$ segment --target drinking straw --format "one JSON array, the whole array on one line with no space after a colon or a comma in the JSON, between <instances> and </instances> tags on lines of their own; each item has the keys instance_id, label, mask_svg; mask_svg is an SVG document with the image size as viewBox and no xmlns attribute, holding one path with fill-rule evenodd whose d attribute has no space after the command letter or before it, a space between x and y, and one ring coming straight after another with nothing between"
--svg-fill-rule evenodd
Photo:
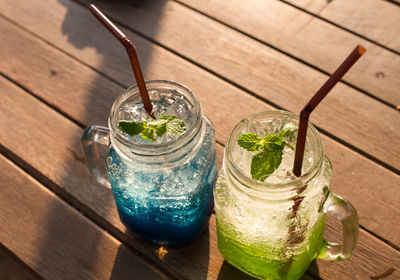
<instances>
[{"instance_id":1,"label":"drinking straw","mask_svg":"<svg viewBox=\"0 0 400 280\"><path fill-rule=\"evenodd\" d=\"M300 118L297 141L296 146L294 163L293 172L297 177L301 177L301 172L303 160L305 145L309 117L312 112L316 107L344 75L354 64L367 50L361 45L357 45L356 47L346 59L339 67L330 77L320 89L303 108L300 114Z\"/></svg>"},{"instance_id":2,"label":"drinking straw","mask_svg":"<svg viewBox=\"0 0 400 280\"><path fill-rule=\"evenodd\" d=\"M101 24L117 38L126 49L129 57L134 74L138 87L144 107L149 116L154 117L152 113L152 106L142 73L135 47L131 40L113 23L98 9L95 5L91 4L88 9Z\"/></svg>"}]
</instances>

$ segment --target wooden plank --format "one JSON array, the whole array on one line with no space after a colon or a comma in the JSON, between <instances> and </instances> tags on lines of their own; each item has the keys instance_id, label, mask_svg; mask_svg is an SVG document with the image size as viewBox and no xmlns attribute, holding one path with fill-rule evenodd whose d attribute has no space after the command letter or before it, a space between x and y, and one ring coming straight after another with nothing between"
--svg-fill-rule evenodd
<instances>
[{"instance_id":1,"label":"wooden plank","mask_svg":"<svg viewBox=\"0 0 400 280\"><path fill-rule=\"evenodd\" d=\"M351 71L345 76L344 80L357 87L393 105L400 105L400 96L398 92L400 85L400 56L359 37L336 27L286 4L278 1L263 1L251 0L245 2L238 0L230 1L228 5L224 0L207 1L197 0L178 0L182 3L206 14L260 40L296 57L329 73L333 73L340 63L357 44L363 44L369 52L353 66Z\"/></svg>"},{"instance_id":2,"label":"wooden plank","mask_svg":"<svg viewBox=\"0 0 400 280\"><path fill-rule=\"evenodd\" d=\"M323 0L284 0L322 17L336 24L354 32L364 36L400 53L400 38L398 35L400 31L400 7L388 1L376 0L354 0L350 1L342 0L329 1Z\"/></svg>"},{"instance_id":3,"label":"wooden plank","mask_svg":"<svg viewBox=\"0 0 400 280\"><path fill-rule=\"evenodd\" d=\"M97 1L106 12L125 24L193 60L288 110L299 112L303 106L325 81L327 77L292 59L251 39L182 6L174 2L160 0L142 4L140 8L111 5L106 1ZM319 126L356 147L399 169L400 140L399 133L400 125L398 112L394 110L387 110L386 106L365 96L343 84L338 84L321 104L311 118ZM399 148L393 150L380 147L382 141L392 148L395 141ZM153 24L158 19L159 29L155 33ZM161 6L163 10L162 14L158 14ZM87 0L81 1L88 4ZM135 21L130 20L135 17ZM342 57L338 63L342 62Z\"/></svg>"},{"instance_id":4,"label":"wooden plank","mask_svg":"<svg viewBox=\"0 0 400 280\"><path fill-rule=\"evenodd\" d=\"M288 110L298 112L301 108L325 81L326 76L284 55L184 7L174 2L153 1L143 3L140 9L130 6L118 10L118 14L113 12L118 19L130 25L158 41L229 79ZM98 69L118 81L133 79L128 66L121 70L121 64L115 61L127 63L126 55L119 45L92 17L88 17L87 9L67 0L57 4L52 0L46 0L31 6L25 2L15 1L2 10L4 14L38 34L53 44L69 52L90 65L101 63L99 55L104 63ZM399 117L397 110L388 110L388 107L342 84L338 84L321 104L311 118L314 123L328 132L398 170L400 169L398 158L400 152ZM144 59L146 78L172 76L168 67L162 74L154 77L153 72L147 73L148 65L156 65L155 61L162 63L156 57L155 49L138 48ZM45 15L46 28L35 19L35 13L43 13L46 9L50 11ZM174 79L181 81L197 92L198 84L205 84L204 80L198 83L187 82L183 79ZM108 8L107 3L102 2L106 12L122 7L116 4ZM236 106L240 106L239 113L247 109L247 103L235 102ZM216 94L211 94L212 98L205 101L220 102L215 100ZM83 49L84 44L93 47L87 52ZM210 87L208 93L214 93L218 90ZM160 26L158 31L155 23L158 18ZM105 37L110 39L109 44L104 44ZM226 119L223 111L216 112ZM181 75L186 69L174 73ZM144 41L138 39L138 46ZM135 42L139 37L132 36ZM198 78L193 76L190 81ZM252 108L253 113L258 108ZM115 72L118 67L121 71Z\"/></svg>"},{"instance_id":5,"label":"wooden plank","mask_svg":"<svg viewBox=\"0 0 400 280\"><path fill-rule=\"evenodd\" d=\"M2 57L13 57L13 63L0 62L0 68L13 79L17 80L25 87L29 89L52 105L63 110L84 124L104 123L111 105L110 92L118 92L122 89L113 83L53 48L7 23L0 20L2 26L1 39L8 40L10 48L4 47L0 49ZM351 201L359 211L361 224L371 230L400 247L400 224L396 218L395 212L400 215L400 210L397 206L400 202L400 190L396 186L400 186L400 177L390 172L326 137L323 137L327 154L332 161L334 169L332 181L332 189ZM272 108L226 83L176 57L148 44L141 46L146 49L152 49L158 63L146 66L150 71L161 76L166 68L170 76L180 76L179 81L189 81L196 89L205 110L216 126L218 142L224 143L230 130L241 117L263 109ZM80 133L76 132L75 146L70 148L75 154L80 155L78 140ZM222 147L218 146L218 161L222 160ZM57 175L43 169L47 176L52 177ZM16 56L24 49L26 56ZM387 201L391 202L385 208L380 206ZM240 109L236 107L235 103L243 103ZM102 215L107 215L107 209L101 210ZM84 100L85 107L76 100ZM50 75L53 70L58 75ZM209 100L216 100L219 102L206 102ZM13 151L19 146L11 146ZM85 197L78 194L81 200ZM85 168L80 164L77 168ZM30 64L29 68L22 67ZM228 112L225 108L231 108Z\"/></svg>"},{"instance_id":6,"label":"wooden plank","mask_svg":"<svg viewBox=\"0 0 400 280\"><path fill-rule=\"evenodd\" d=\"M75 209L71 207L16 166L2 155L0 155L0 172L1 182L0 203L1 207L0 216L0 223L4 225L0 231L0 242L21 259L25 263L42 277L46 279L124 279L134 277L141 279L168 279L165 276L131 252L128 248L107 233L100 229Z\"/></svg>"},{"instance_id":7,"label":"wooden plank","mask_svg":"<svg viewBox=\"0 0 400 280\"><path fill-rule=\"evenodd\" d=\"M133 275L141 279L160 279L159 275L147 270L148 266L140 261L121 245L95 226L49 191L2 156L0 156L0 172L4 182L0 199L3 211L0 217L1 223L9 225L6 232L0 232L1 241L18 253L26 263L35 269L46 279L87 279L89 274L97 279L108 279L111 275L111 279L125 279L119 277ZM358 250L353 258L364 258L360 270L365 272L367 276L372 271L382 271L392 265L398 269L399 256L382 255L378 252L374 252L374 257L384 258L386 267L379 267L373 259L358 254ZM342 279L342 271L350 268L345 263L328 265L335 266L336 273L334 279ZM364 246L360 249L368 252L377 248L368 248L368 244L374 243L368 235L362 233L361 237L369 241L359 243ZM238 271L231 268L225 268L225 276ZM323 275L324 264L318 264L319 273ZM76 263L84 262L84 271L78 270L83 268ZM215 220L211 219L210 227L215 227ZM65 249L60 253L53 248L61 248ZM390 279L394 279L399 275L397 271ZM26 231L30 232L29 238L26 235ZM49 267L49 260L53 265ZM85 261L80 257L84 255ZM251 279L245 277L239 279ZM214 239L211 243L215 245ZM314 266L312 271L316 271ZM389 257L393 257L392 261Z\"/></svg>"},{"instance_id":8,"label":"wooden plank","mask_svg":"<svg viewBox=\"0 0 400 280\"><path fill-rule=\"evenodd\" d=\"M124 234L125 228L120 222L113 203L113 199L110 190L94 184L88 176L85 166L79 159L80 155L78 140L82 131L72 123L67 121L35 99L2 79L0 83L1 102L0 128L4 131L9 131L8 135L0 135L0 143L56 185L54 188L57 193L64 191L79 201L79 207L93 219L105 225L108 231L156 261L158 257L154 252L159 247L138 240L131 236ZM188 247L182 248L167 248L168 253L163 262L169 265L165 269L174 269L179 271L169 271L175 275L182 275L191 279L216 279L222 275L230 275L235 277L224 279L243 279L239 272L228 272L232 269L225 265L217 250L214 217L211 218L208 234L203 234L197 242ZM396 262L398 252L362 231L362 235L367 237L367 251L361 253L366 258L376 257L378 266L385 267L387 258ZM47 74L54 65L63 66L62 60L69 58L59 52L57 60L53 55L56 51L45 44L38 42L42 49L38 49L33 42L26 40L32 36L26 35L24 38L35 52L44 52L50 57L54 58L50 65L42 64L42 72ZM348 159L351 165L346 167L350 170L354 170L353 165L357 165L357 157L354 161L352 153L343 152L342 156L338 155L345 165ZM395 217L398 209L389 205L379 214L388 219ZM358 263L337 279L350 279L363 264ZM374 199L367 206L365 202L370 198L367 194L361 202L365 205L360 205L365 211L366 215L375 215L367 208L374 207ZM76 68L74 63L67 64L72 72L76 71L81 80L85 79L85 71ZM325 268L321 278L332 279L329 275L335 273L329 270L334 268ZM32 89L36 92L47 92L46 88L38 89L30 79ZM18 29L14 28L7 36L12 40L11 34L18 34ZM388 176L383 172L381 182L386 182ZM399 197L395 189L390 195L395 197ZM28 136L30 140L30 146L24 145ZM321 262L319 269L329 264ZM363 191L355 194L363 198ZM386 227L393 234L394 228ZM37 63L29 55L32 64ZM372 172L379 171L379 169L368 169ZM86 205L91 211L86 210L82 205ZM387 191L375 195L386 195ZM91 70L81 65L81 69ZM65 70L56 68L63 74ZM205 72L198 71L198 76ZM13 104L20 105L14 109ZM359 275L366 276L365 271ZM397 219L393 219L393 227ZM0 26L7 27L3 22ZM229 84L223 84L229 89ZM376 206L379 212L381 207ZM34 134L28 133L35 130ZM393 187L392 183L387 187ZM384 262L378 262L381 258ZM51 79L47 81L52 84ZM383 226L381 230L386 231ZM364 186L367 192L368 187Z\"/></svg>"},{"instance_id":9,"label":"wooden plank","mask_svg":"<svg viewBox=\"0 0 400 280\"><path fill-rule=\"evenodd\" d=\"M0 243L0 279L3 280L11 279L14 280L37 280L41 277L31 270L15 256L8 250L2 245Z\"/></svg>"},{"instance_id":10,"label":"wooden plank","mask_svg":"<svg viewBox=\"0 0 400 280\"><path fill-rule=\"evenodd\" d=\"M152 271L143 270L149 265L144 265L125 248L91 223L78 212L70 207L49 191L2 156L0 156L0 173L5 183L0 198L3 209L0 218L1 223L9 225L6 232L0 232L1 241L19 255L25 262L36 270L46 279L86 279L89 275L97 279L127 279L122 277L128 277L134 275L140 279L161 279ZM363 262L355 262L360 269L356 272L363 271L359 276L371 275L371 271L379 271L386 268L394 267L398 270L388 279L395 279L399 275L398 271L399 255L393 249L387 248L391 254L383 255L382 248L370 247L374 242L368 234L362 233L361 238L365 239L366 243L360 240L361 248L350 262L357 258L363 258ZM333 279L344 279L342 271L351 269L345 263L337 264L331 263L327 266L336 266L331 271L336 271ZM230 267L223 271L224 275L240 275L234 279L252 279ZM371 257L370 252L374 252L373 257L383 259L385 266L381 268ZM324 275L325 263L318 261L319 274ZM214 252L216 249L215 234L210 239L210 244ZM215 221L214 216L210 222L210 228L215 228ZM190 255L191 249L187 247L185 255ZM221 263L221 258L215 258L215 263ZM84 264L84 271L80 271L80 263ZM366 251L364 256L358 253L362 250ZM61 254L56 248L64 248ZM350 270L349 274L354 275L355 270ZM26 231L30 232L29 238L26 235ZM315 265L311 271L316 272ZM304 279L310 279L307 275ZM218 278L222 279L231 279L233 278ZM167 254L167 259L171 256ZM329 269L328 273L332 273Z\"/></svg>"},{"instance_id":11,"label":"wooden plank","mask_svg":"<svg viewBox=\"0 0 400 280\"><path fill-rule=\"evenodd\" d=\"M40 45L40 52L30 47L32 36L22 37L16 36L4 30L2 36L10 42L0 49L0 55L11 55L9 60L0 61L0 69L32 91L39 92L48 102L62 111L67 112L74 119L86 124L92 124L107 125L107 119L113 100L122 92L124 88L109 81L95 72L82 68L81 64L65 56L59 57L60 52L56 52L52 47L33 38L35 43ZM241 120L249 112L266 108L263 102L248 104L248 97L234 87L225 85L217 78L202 71L181 59L177 63L176 56L152 44L142 38L127 32L134 41L141 54L142 67L147 80L156 79L162 79L178 81L188 86L199 98L206 116L210 117L213 122L218 124L217 137L221 143L225 143L227 136L235 123ZM102 27L91 18L87 18L87 10L73 3L69 3L74 17L80 14L87 23L71 21L68 28L77 29L73 39L69 39L51 28L45 35L55 37L55 41L63 40L63 46L75 56L101 71L117 77L117 81L128 87L134 83L128 59L124 50L109 34L105 33ZM109 41L99 37L98 47L90 48L79 48L94 31L103 33ZM237 111L233 114L228 114L220 108L228 108L236 102L240 103L243 112ZM54 11L45 16L51 15L60 20L60 26L65 15L57 13L57 8L62 8L62 4L54 3ZM17 55L18 51L23 51L25 56ZM50 22L49 27L57 24L46 18ZM6 20L0 19L2 23L6 24ZM87 25L88 30L80 28ZM25 63L31 65L26 68ZM151 63L156 60L160 63ZM82 74L86 79L81 79Z\"/></svg>"}]
</instances>

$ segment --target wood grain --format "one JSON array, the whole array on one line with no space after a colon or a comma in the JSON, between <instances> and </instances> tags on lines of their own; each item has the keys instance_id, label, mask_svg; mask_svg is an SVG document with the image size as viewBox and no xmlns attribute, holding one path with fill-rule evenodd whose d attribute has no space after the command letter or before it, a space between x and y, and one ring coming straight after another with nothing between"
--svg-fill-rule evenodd
<instances>
[{"instance_id":1,"label":"wood grain","mask_svg":"<svg viewBox=\"0 0 400 280\"><path fill-rule=\"evenodd\" d=\"M326 76L284 55L180 5L174 2L154 1L142 3L140 9L127 4L123 2L108 8L106 1L102 4L106 13L115 15L115 17L157 41L229 79L288 110L298 112L301 108L326 80ZM7 5L3 13L36 33L55 45L70 53L91 66L101 68L101 72L118 81L131 80L131 74L119 62L126 60L125 54L115 50L120 50L121 46L113 47L112 42L119 44L113 39L107 45L103 43L110 34L105 33L94 19L88 18L86 9L66 0L56 3L52 0L46 0L31 6L25 2L13 1L13 5ZM398 170L400 169L398 158L400 151L400 128L399 115L396 110L388 110L388 107L342 84L338 84L314 112L311 121L328 132ZM146 65L152 62L161 62L154 49L138 47L140 56L144 58L145 78L154 77L153 72L148 73ZM31 19L35 17L34 10L41 13L50 7L52 12L46 13L46 28ZM205 79L198 83L187 82L176 75L181 73L174 72L175 80L181 81L196 91L199 84L205 84ZM247 109L247 103L235 102L241 112ZM170 76L172 71L167 67L158 78ZM140 45L142 41L126 30L129 36ZM221 111L214 111L227 120L227 116ZM218 92L212 87L207 93ZM91 47L87 53L83 46ZM83 31L79 26L88 26ZM90 55L93 59L85 59ZM191 77L192 82L197 77ZM115 72L118 67L121 71ZM111 11L117 9L118 13ZM101 61L106 62L100 66ZM214 98L218 95L212 94Z\"/></svg>"},{"instance_id":2,"label":"wood grain","mask_svg":"<svg viewBox=\"0 0 400 280\"><path fill-rule=\"evenodd\" d=\"M86 10L73 2L61 1L70 4L67 17L63 5L53 2L52 13L45 14L48 17L56 17L56 19L45 19L49 28L45 33L38 34L55 43L65 51L100 71L116 79L123 86L112 83L94 71L90 71L86 68L82 68L80 63L64 55L55 63L60 52L56 52L44 42L34 39L46 51L30 49L28 40L5 32L3 38L9 37L9 43L0 49L2 55L12 55L10 60L0 61L1 69L11 77L15 78L27 88L33 91L37 91L46 95L46 100L61 111L68 112L71 117L88 125L93 124L106 125L108 116L113 100L127 87L134 83L133 76L130 71L130 66L124 50L120 45L96 20L91 18ZM217 137L221 143L225 143L227 136L234 124L244 118L248 112L267 108L263 102L255 102L248 104L249 97L242 92L231 86L227 86L214 76L206 73L200 69L136 35L131 32L126 33L134 41L137 48L140 53L141 63L146 79L164 79L177 81L189 87L198 97L205 113L214 123L219 123ZM232 113L220 109L228 108L235 103L240 104L240 109ZM24 50L25 56L17 55L16 50ZM91 36L95 33L105 35L105 39L100 36ZM85 38L100 39L95 43ZM68 18L67 23L63 24L64 15ZM71 30L63 34L58 30ZM28 17L34 17L34 14L28 14ZM88 26L82 30L81 26ZM30 67L25 67L26 62ZM80 78L84 74L84 79Z\"/></svg>"},{"instance_id":3,"label":"wood grain","mask_svg":"<svg viewBox=\"0 0 400 280\"><path fill-rule=\"evenodd\" d=\"M252 91L287 110L299 112L303 106L321 86L327 77L303 64L298 62L239 33L213 21L174 2L161 0L142 3L139 8L123 5L112 5L107 1L96 1L107 13L112 15L121 22L171 49ZM311 118L313 122L323 129L394 167L398 169L400 164L396 157L400 152L400 138L398 134L400 127L400 116L396 110L388 110L386 106L342 84L338 84L319 106ZM153 22L158 22L159 27L155 32ZM339 58L338 65L342 62L343 58ZM164 10L159 14L160 6ZM390 146L395 148L386 149Z\"/></svg>"},{"instance_id":4,"label":"wood grain","mask_svg":"<svg viewBox=\"0 0 400 280\"><path fill-rule=\"evenodd\" d=\"M400 37L398 36L400 29L400 7L388 1L364 0L351 0L353 1L339 0L330 1L322 0L286 0L286 1L322 17L343 27L366 37L400 53Z\"/></svg>"},{"instance_id":5,"label":"wood grain","mask_svg":"<svg viewBox=\"0 0 400 280\"><path fill-rule=\"evenodd\" d=\"M78 200L81 210L89 215L96 221L102 220L108 231L139 251L156 261L158 258L154 251L159 248L147 243L133 236L124 234L125 228L120 222L113 203L113 199L110 190L93 183L88 175L85 167L79 159L79 138L82 130L78 127L55 112L33 97L27 94L6 80L0 80L1 104L0 129L10 132L6 135L0 135L0 143L55 184L54 189L58 194L63 190ZM221 278L221 275L233 275L239 279L243 279L241 274L237 272L228 272L232 269L224 263L216 248L215 221L212 216L208 233L202 235L200 239L189 247L181 248L167 248L168 253L164 260L158 263L175 275L180 275L192 279L235 279L235 278ZM4 33L4 29L11 28L9 24L3 22L0 26L4 28L0 34L6 34L8 38L12 40L11 34L22 37L28 42L32 49L39 53L44 52L50 58L54 58L44 64L28 55L31 64L41 63L42 67L35 67L35 78L43 77L43 73L48 74L50 69L58 65L57 72L62 73L68 72L62 67L66 65L70 68L70 72L76 72L78 76L73 81L85 80L85 73L94 71L76 62L64 64L64 60L74 61L64 54L51 47L14 27L11 32ZM376 256L376 252L396 261L398 253L387 245L363 232L370 244L365 247L370 248L364 253L365 257ZM25 83L30 85L30 89L37 94L48 91L45 87L39 88L35 85L34 80L22 75L26 79ZM338 279L347 279L359 271L352 267L342 274ZM320 276L325 279L335 279L328 276L334 272L329 272L330 268ZM380 255L377 255L378 265L387 265L379 262ZM78 100L78 96L71 92L72 97ZM24 145L28 137L30 146ZM366 276L364 272L360 271L360 276ZM47 83L53 83L49 77ZM231 87L227 84L223 83L222 86ZM323 262L320 269L327 264ZM66 86L63 93L69 90ZM198 75L206 72L198 71ZM92 212L88 211L85 207L89 208ZM63 108L62 103L58 107Z\"/></svg>"},{"instance_id":6,"label":"wood grain","mask_svg":"<svg viewBox=\"0 0 400 280\"><path fill-rule=\"evenodd\" d=\"M114 97L123 89L119 86L45 43L22 31L5 21L1 21L0 39L9 41L9 47L0 48L0 56L13 58L12 63L0 60L0 67L10 78L14 79L49 103L63 111L85 125L94 124L104 125ZM367 228L400 247L400 225L394 213L400 214L400 210L396 205L400 205L400 190L396 186L400 186L400 177L390 172L326 137L323 137L327 154L333 164L332 189L351 201L359 211L361 224ZM146 67L154 76L161 75L168 69L168 74L173 77L179 77L179 81L187 82L195 87L195 92L199 97L204 110L214 123L217 131L217 139L220 143L224 143L232 127L243 117L256 111L273 108L177 57L149 44L139 45L142 49L151 49L157 62ZM76 131L75 145L69 148L71 152L80 156L79 140L79 133ZM218 146L218 160L221 161L223 148ZM103 215L107 215L107 209L99 209ZM17 56L21 51L25 51L26 56ZM96 187L92 186L87 195L92 191L96 191ZM80 163L76 169L86 168ZM238 103L242 104L240 108L234 105ZM387 207L380 206L387 201ZM11 150L19 149L13 145ZM79 199L88 199L79 195ZM75 188L73 183L68 188ZM29 64L29 69L23 66ZM52 76L52 71L58 74ZM208 102L213 99L218 102ZM231 108L228 112L225 108Z\"/></svg>"},{"instance_id":7,"label":"wood grain","mask_svg":"<svg viewBox=\"0 0 400 280\"><path fill-rule=\"evenodd\" d=\"M2 245L0 243L0 280L39 280L43 279L33 271L25 264L21 261L14 255Z\"/></svg>"},{"instance_id":8,"label":"wood grain","mask_svg":"<svg viewBox=\"0 0 400 280\"><path fill-rule=\"evenodd\" d=\"M0 172L1 182L0 203L1 207L0 216L0 223L4 225L0 231L0 241L5 246L42 277L46 279L125 279L133 277L137 279L168 279L161 273L138 257L114 238L99 228L77 211L25 173L2 155L0 155Z\"/></svg>"},{"instance_id":9,"label":"wood grain","mask_svg":"<svg viewBox=\"0 0 400 280\"><path fill-rule=\"evenodd\" d=\"M400 96L398 92L400 80L396 77L400 76L400 56L350 33L336 27L284 3L277 1L261 1L251 0L245 2L238 0L230 1L228 6L224 0L207 1L197 0L178 0L180 2L221 21L237 29L325 71L332 74L341 62L357 44L362 44L367 50L366 55L356 63L343 79L349 83L393 105L400 105Z\"/></svg>"}]
</instances>

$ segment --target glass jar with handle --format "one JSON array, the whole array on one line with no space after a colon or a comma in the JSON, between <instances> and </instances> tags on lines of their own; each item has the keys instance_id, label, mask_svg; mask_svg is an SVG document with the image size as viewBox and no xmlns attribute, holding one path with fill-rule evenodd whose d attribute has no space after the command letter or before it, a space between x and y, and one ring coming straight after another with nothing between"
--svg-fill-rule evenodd
<instances>
[{"instance_id":1,"label":"glass jar with handle","mask_svg":"<svg viewBox=\"0 0 400 280\"><path fill-rule=\"evenodd\" d=\"M184 121L187 130L181 135L164 134L153 141L139 135L133 136L124 133L118 129L118 121L149 121L143 106L137 86L133 86L122 93L113 104L108 122L109 128L94 126L88 127L83 133L81 141L88 168L98 181L111 186L121 220L131 231L146 239L162 244L184 244L193 241L206 226L213 207L212 189L216 178L216 155L214 129L211 123L202 113L201 107L195 95L183 85L170 81L146 81L147 88L153 105L154 116L173 115Z\"/></svg>"},{"instance_id":2,"label":"glass jar with handle","mask_svg":"<svg viewBox=\"0 0 400 280\"><path fill-rule=\"evenodd\" d=\"M284 148L282 158L278 168L269 176L260 181L253 179L251 173L252 158L256 153L241 148L236 140L243 134L251 132L262 137L269 134L278 135L283 128L298 128L298 116L285 111L265 111L249 116L237 124L231 133L225 148L223 166L220 171L214 191L218 241L218 247L225 260L241 270L259 279L298 279L305 272L312 260L316 258L334 261L347 260L355 247L358 235L358 219L356 211L349 203L329 190L331 174L331 164L325 155L321 139L316 129L310 123L307 137L302 176L297 178L292 172L295 152L289 146L294 146L297 136L295 132L285 140L289 145ZM343 244L336 244L326 241L323 237L326 214L331 214L343 224Z\"/></svg>"}]
</instances>

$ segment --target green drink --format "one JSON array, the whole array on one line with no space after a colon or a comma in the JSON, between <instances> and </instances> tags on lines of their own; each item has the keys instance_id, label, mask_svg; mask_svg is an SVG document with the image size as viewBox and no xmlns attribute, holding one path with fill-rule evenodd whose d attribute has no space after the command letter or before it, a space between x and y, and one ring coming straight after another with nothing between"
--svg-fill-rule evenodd
<instances>
[{"instance_id":1,"label":"green drink","mask_svg":"<svg viewBox=\"0 0 400 280\"><path fill-rule=\"evenodd\" d=\"M357 240L358 226L357 214L350 204L330 192L329 185L331 174L331 164L324 154L321 140L315 128L310 125L307 138L302 176L298 178L292 174L294 152L291 147L296 140L296 133L280 133L280 131L296 128L299 120L295 115L285 112L270 111L252 115L240 122L233 130L225 147L224 162L214 189L215 208L217 221L218 247L226 261L248 274L260 279L298 279L304 274L312 260L316 258L335 260L343 260L349 258ZM256 148L244 145L240 146L237 138L246 133L252 133L260 139L272 139L269 135L286 135L282 138L286 144L281 146L281 158L273 171L264 162L254 163L254 157L271 159L267 156L260 156ZM322 238L327 213L341 216L344 230L344 245L330 244ZM264 168L263 173L256 170L260 165ZM270 174L263 176L265 170L269 170ZM274 139L275 143L282 143L282 141ZM242 149L243 146L250 150ZM257 180L253 176L261 178Z\"/></svg>"},{"instance_id":2,"label":"green drink","mask_svg":"<svg viewBox=\"0 0 400 280\"><path fill-rule=\"evenodd\" d=\"M315 253L317 248L323 244L322 234L324 227L324 220L315 230L315 231L308 241L311 246L308 248L304 248L304 252L294 255L284 257L282 252L277 251L274 257L274 248L264 242L260 243L254 243L248 244L246 239L241 240L239 236L236 235L235 231L225 231L223 226L217 220L218 240L218 247L221 253L227 261L246 273L258 278L265 279L298 279L305 271L312 260L316 257ZM266 258L269 254L271 258ZM277 257L281 254L281 258Z\"/></svg>"}]
</instances>

